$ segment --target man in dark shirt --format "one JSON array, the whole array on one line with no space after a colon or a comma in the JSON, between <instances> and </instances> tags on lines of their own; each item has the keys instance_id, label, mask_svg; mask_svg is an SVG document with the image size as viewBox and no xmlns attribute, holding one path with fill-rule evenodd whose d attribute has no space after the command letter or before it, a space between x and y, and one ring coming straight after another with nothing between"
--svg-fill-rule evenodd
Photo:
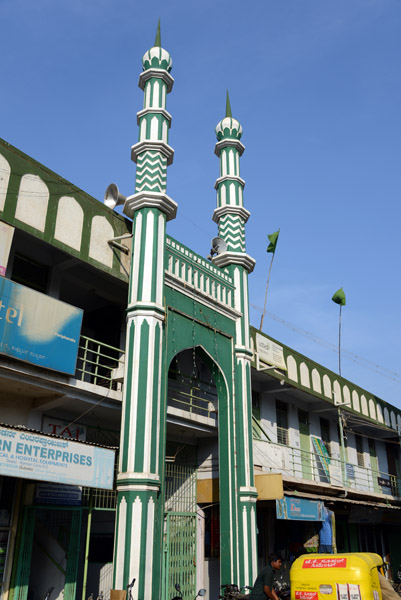
<instances>
[{"instance_id":1,"label":"man in dark shirt","mask_svg":"<svg viewBox=\"0 0 401 600\"><path fill-rule=\"evenodd\" d=\"M280 556L272 552L268 557L268 563L266 567L265 566L256 578L252 591L249 597L250 600L266 600L267 598L270 600L280 600L273 588L274 575L275 571L280 570L282 564L282 560Z\"/></svg>"}]
</instances>

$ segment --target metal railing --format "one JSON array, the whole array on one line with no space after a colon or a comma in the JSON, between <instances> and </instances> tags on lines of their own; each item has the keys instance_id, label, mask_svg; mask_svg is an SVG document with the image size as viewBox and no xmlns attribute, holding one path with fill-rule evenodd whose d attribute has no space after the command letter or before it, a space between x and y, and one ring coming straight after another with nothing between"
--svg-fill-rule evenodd
<instances>
[{"instance_id":1,"label":"metal railing","mask_svg":"<svg viewBox=\"0 0 401 600\"><path fill-rule=\"evenodd\" d=\"M76 378L83 381L109 389L121 390L124 372L124 360L125 354L124 350L119 349L104 343L81 335L78 350L77 364L76 371Z\"/></svg>"},{"instance_id":2,"label":"metal railing","mask_svg":"<svg viewBox=\"0 0 401 600\"><path fill-rule=\"evenodd\" d=\"M263 469L272 472L280 472L294 478L329 484L337 487L401 497L401 483L400 478L392 474L348 462L336 457L326 457L314 451L308 451L272 442L262 438L254 439L254 456L256 464L261 464Z\"/></svg>"},{"instance_id":3,"label":"metal railing","mask_svg":"<svg viewBox=\"0 0 401 600\"><path fill-rule=\"evenodd\" d=\"M209 382L203 382L185 375L180 374L177 380L170 378L168 380L168 406L187 411L192 415L199 415L217 420L217 395L215 386Z\"/></svg>"}]
</instances>

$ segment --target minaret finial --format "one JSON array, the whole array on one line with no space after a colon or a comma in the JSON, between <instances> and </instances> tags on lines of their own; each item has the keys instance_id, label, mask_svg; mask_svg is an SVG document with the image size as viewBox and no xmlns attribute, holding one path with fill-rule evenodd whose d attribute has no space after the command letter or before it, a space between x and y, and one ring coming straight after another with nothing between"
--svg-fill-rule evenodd
<instances>
[{"instance_id":1,"label":"minaret finial","mask_svg":"<svg viewBox=\"0 0 401 600\"><path fill-rule=\"evenodd\" d=\"M156 35L155 40L154 47L161 47L161 41L160 24L160 18L159 18Z\"/></svg>"},{"instance_id":2,"label":"minaret finial","mask_svg":"<svg viewBox=\"0 0 401 600\"><path fill-rule=\"evenodd\" d=\"M231 118L232 118L232 115L230 102L228 90L227 89L226 104L226 112L225 116Z\"/></svg>"}]
</instances>

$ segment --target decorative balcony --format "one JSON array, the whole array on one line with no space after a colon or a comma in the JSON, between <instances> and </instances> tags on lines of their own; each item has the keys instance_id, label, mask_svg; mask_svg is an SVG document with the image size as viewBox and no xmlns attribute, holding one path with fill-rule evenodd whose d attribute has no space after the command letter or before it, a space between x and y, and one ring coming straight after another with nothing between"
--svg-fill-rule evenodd
<instances>
[{"instance_id":1,"label":"decorative balcony","mask_svg":"<svg viewBox=\"0 0 401 600\"><path fill-rule=\"evenodd\" d=\"M217 306L231 315L236 315L234 308L234 284L232 278L223 270L216 267L211 263L172 238L166 237L166 268L165 272L167 285L181 289L190 294L196 293L197 300Z\"/></svg>"}]
</instances>

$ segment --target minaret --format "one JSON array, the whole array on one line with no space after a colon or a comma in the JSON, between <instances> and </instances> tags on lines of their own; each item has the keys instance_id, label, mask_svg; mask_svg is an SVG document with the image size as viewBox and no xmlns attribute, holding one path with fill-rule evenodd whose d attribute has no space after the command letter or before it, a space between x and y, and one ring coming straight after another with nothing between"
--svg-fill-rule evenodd
<instances>
[{"instance_id":1,"label":"minaret","mask_svg":"<svg viewBox=\"0 0 401 600\"><path fill-rule=\"evenodd\" d=\"M133 245L127 315L126 362L121 431L119 473L117 479L118 494L114 562L114 589L125 589L128 581L135 577L135 597L144 600L160 598L164 499L160 492L164 466L166 397L165 392L164 328L165 308L163 302L165 234L167 221L176 217L177 204L166 195L167 166L172 163L173 150L168 144L168 134L171 118L166 109L166 95L171 91L174 81L170 74L172 63L169 53L161 47L159 23L154 46L143 56L143 70L139 79L139 86L144 92L144 108L137 115L139 130L139 142L132 147L132 160L137 163L135 193L126 199L124 213L133 219Z\"/></svg>"},{"instance_id":2,"label":"minaret","mask_svg":"<svg viewBox=\"0 0 401 600\"><path fill-rule=\"evenodd\" d=\"M236 507L229 506L229 496L223 496L224 490L220 490L220 514L231 513L231 531L237 531L236 542L236 556L232 556L232 564L221 564L221 582L232 581L240 585L252 585L257 575L256 520L256 490L254 484L252 434L251 365L252 352L250 345L248 292L248 273L252 272L255 262L245 251L245 224L251 214L243 207L243 191L245 183L240 176L240 158L245 148L241 142L242 128L239 122L232 117L230 102L227 91L226 116L218 124L216 128L217 141L215 151L220 160L220 175L215 184L217 192L217 207L214 212L213 219L218 225L219 235L227 244L227 250L213 257L212 261L216 266L227 269L235 283L235 308L241 315L236 322L234 366L235 370L235 398L233 419L235 419L235 446L234 453L236 460L231 479L236 482Z\"/></svg>"}]
</instances>

